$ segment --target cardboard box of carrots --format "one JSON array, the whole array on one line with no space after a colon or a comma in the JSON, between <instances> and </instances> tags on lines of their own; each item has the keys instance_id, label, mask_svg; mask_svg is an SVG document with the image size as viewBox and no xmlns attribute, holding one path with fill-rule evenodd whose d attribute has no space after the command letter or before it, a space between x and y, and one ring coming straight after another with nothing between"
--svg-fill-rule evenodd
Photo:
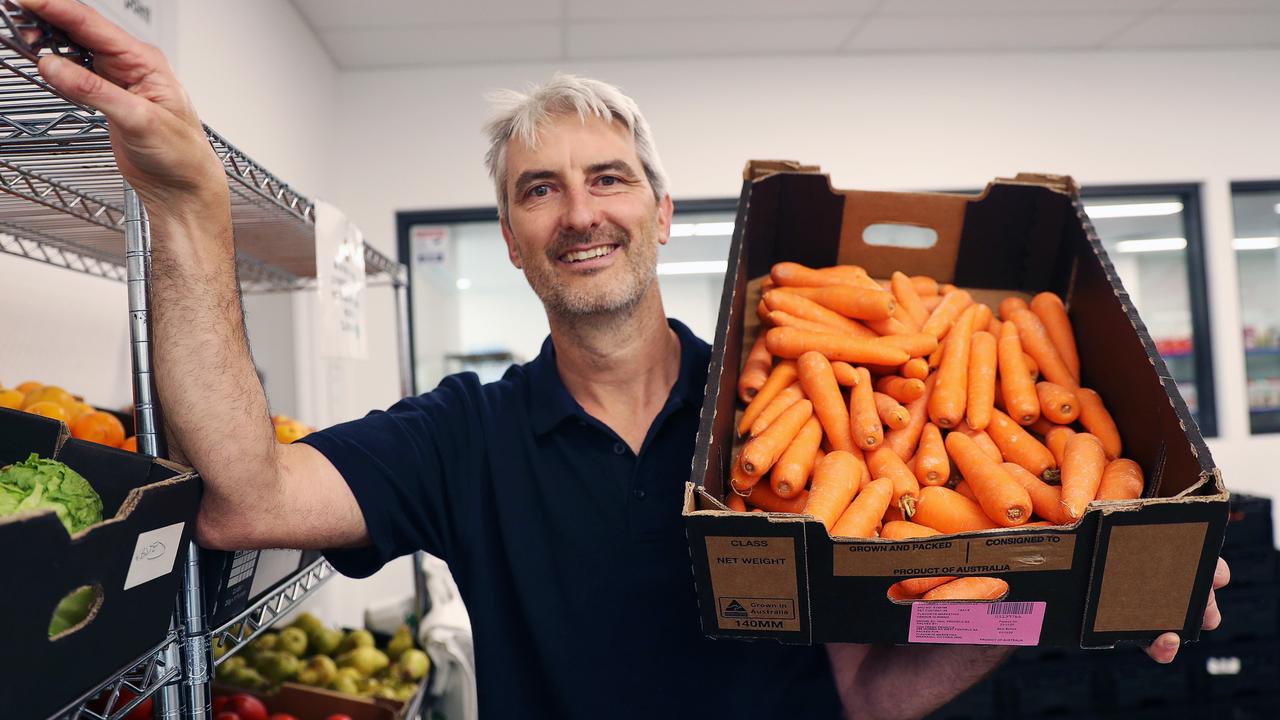
<instances>
[{"instance_id":1,"label":"cardboard box of carrots","mask_svg":"<svg viewBox=\"0 0 1280 720\"><path fill-rule=\"evenodd\" d=\"M1228 493L1191 416L1086 217L1071 178L1030 174L993 182L977 196L835 190L817 169L790 162L748 163L732 244L691 481L686 490L684 510L705 632L713 636L769 638L788 643L861 642L1051 645L1095 648L1148 642L1166 630L1195 641L1228 516Z\"/></svg>"}]
</instances>

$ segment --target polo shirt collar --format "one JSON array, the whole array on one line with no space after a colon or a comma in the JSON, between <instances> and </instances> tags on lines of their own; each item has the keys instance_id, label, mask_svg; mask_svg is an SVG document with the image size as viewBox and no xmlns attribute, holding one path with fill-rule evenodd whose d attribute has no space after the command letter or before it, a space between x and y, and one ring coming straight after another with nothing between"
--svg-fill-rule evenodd
<instances>
[{"instance_id":1,"label":"polo shirt collar","mask_svg":"<svg viewBox=\"0 0 1280 720\"><path fill-rule=\"evenodd\" d=\"M588 418L588 414L570 394L559 375L552 338L548 334L537 357L525 366L530 384L530 401L529 414L535 433L542 435L554 429L558 424L571 417ZM698 339L686 325L669 317L668 324L676 333L681 345L680 367L677 379L668 397L668 405L674 402L684 405L701 407L709 358L705 352L700 352Z\"/></svg>"}]
</instances>

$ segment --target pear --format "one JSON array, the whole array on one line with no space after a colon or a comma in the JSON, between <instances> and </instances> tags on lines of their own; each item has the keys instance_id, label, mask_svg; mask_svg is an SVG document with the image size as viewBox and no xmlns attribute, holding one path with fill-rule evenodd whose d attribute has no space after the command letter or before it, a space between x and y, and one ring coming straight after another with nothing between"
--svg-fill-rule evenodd
<instances>
[{"instance_id":1,"label":"pear","mask_svg":"<svg viewBox=\"0 0 1280 720\"><path fill-rule=\"evenodd\" d=\"M276 650L278 641L278 634L271 632L266 632L261 635L250 644L248 649L255 655L264 652L272 651Z\"/></svg>"},{"instance_id":2,"label":"pear","mask_svg":"<svg viewBox=\"0 0 1280 720\"><path fill-rule=\"evenodd\" d=\"M358 695L366 697L372 697L381 688L382 684L380 680L373 678L364 678L358 682Z\"/></svg>"},{"instance_id":3,"label":"pear","mask_svg":"<svg viewBox=\"0 0 1280 720\"><path fill-rule=\"evenodd\" d=\"M343 640L343 634L340 630L322 627L313 631L308 631L308 645L312 653L333 656Z\"/></svg>"},{"instance_id":4,"label":"pear","mask_svg":"<svg viewBox=\"0 0 1280 720\"><path fill-rule=\"evenodd\" d=\"M265 677L274 682L281 682L295 678L301 668L301 661L295 656L284 652L266 651L259 656L256 663L257 670Z\"/></svg>"},{"instance_id":5,"label":"pear","mask_svg":"<svg viewBox=\"0 0 1280 720\"><path fill-rule=\"evenodd\" d=\"M248 689L262 689L269 686L268 681L255 669L248 667L240 667L231 672L226 679L226 682L237 687Z\"/></svg>"},{"instance_id":6,"label":"pear","mask_svg":"<svg viewBox=\"0 0 1280 720\"><path fill-rule=\"evenodd\" d=\"M213 639L212 648L213 658L216 660L221 658L229 650L229 645L224 644L221 637Z\"/></svg>"},{"instance_id":7,"label":"pear","mask_svg":"<svg viewBox=\"0 0 1280 720\"><path fill-rule=\"evenodd\" d=\"M343 654L359 648L365 647L370 648L374 647L374 639L371 633L366 630L351 630L343 639L337 650L338 654Z\"/></svg>"},{"instance_id":8,"label":"pear","mask_svg":"<svg viewBox=\"0 0 1280 720\"><path fill-rule=\"evenodd\" d=\"M308 634L325 628L323 622L314 615L309 612L303 612L289 625L300 629Z\"/></svg>"},{"instance_id":9,"label":"pear","mask_svg":"<svg viewBox=\"0 0 1280 720\"><path fill-rule=\"evenodd\" d=\"M397 662L392 667L392 676L402 681L418 681L425 677L430 668L430 661L425 651L414 648L404 651Z\"/></svg>"},{"instance_id":10,"label":"pear","mask_svg":"<svg viewBox=\"0 0 1280 720\"><path fill-rule=\"evenodd\" d=\"M338 657L337 664L341 667L351 667L359 671L364 678L368 678L389 666L389 660L385 653L370 647L360 647Z\"/></svg>"},{"instance_id":11,"label":"pear","mask_svg":"<svg viewBox=\"0 0 1280 720\"><path fill-rule=\"evenodd\" d=\"M342 674L340 669L339 674L335 676L334 680L328 684L328 688L333 691L349 695L358 695L359 691L359 683L360 679L358 674Z\"/></svg>"},{"instance_id":12,"label":"pear","mask_svg":"<svg viewBox=\"0 0 1280 720\"><path fill-rule=\"evenodd\" d=\"M395 699L403 702L407 702L415 696L419 686L415 683L402 683L395 686Z\"/></svg>"},{"instance_id":13,"label":"pear","mask_svg":"<svg viewBox=\"0 0 1280 720\"><path fill-rule=\"evenodd\" d=\"M239 654L226 659L217 666L216 675L219 679L225 680L238 670L247 667L247 660Z\"/></svg>"},{"instance_id":14,"label":"pear","mask_svg":"<svg viewBox=\"0 0 1280 720\"><path fill-rule=\"evenodd\" d=\"M294 627L287 627L279 633L276 645L277 650L293 655L294 657L301 658L306 654L308 643L308 639L305 631L300 628Z\"/></svg>"},{"instance_id":15,"label":"pear","mask_svg":"<svg viewBox=\"0 0 1280 720\"><path fill-rule=\"evenodd\" d=\"M298 673L297 679L300 683L315 687L325 687L338 677L338 669L333 659L322 655L318 655L311 658Z\"/></svg>"},{"instance_id":16,"label":"pear","mask_svg":"<svg viewBox=\"0 0 1280 720\"><path fill-rule=\"evenodd\" d=\"M387 645L385 652L392 661L397 661L403 652L413 647L413 637L410 628L406 625L402 624L396 631L394 635Z\"/></svg>"}]
</instances>

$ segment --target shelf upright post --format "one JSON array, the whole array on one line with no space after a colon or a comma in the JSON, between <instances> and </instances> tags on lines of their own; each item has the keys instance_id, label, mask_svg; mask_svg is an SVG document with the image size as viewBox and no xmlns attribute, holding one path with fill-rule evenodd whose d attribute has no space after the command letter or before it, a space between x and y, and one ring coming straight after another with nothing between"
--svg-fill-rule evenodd
<instances>
[{"instance_id":1,"label":"shelf upright post","mask_svg":"<svg viewBox=\"0 0 1280 720\"><path fill-rule=\"evenodd\" d=\"M392 283L395 296L395 309L397 334L397 349L399 361L401 396L408 397L416 394L412 381L409 323L407 281L407 272L405 264L397 263L392 278ZM422 568L423 552L417 551L413 555L414 614L418 622L419 632L427 603L426 576Z\"/></svg>"}]
</instances>

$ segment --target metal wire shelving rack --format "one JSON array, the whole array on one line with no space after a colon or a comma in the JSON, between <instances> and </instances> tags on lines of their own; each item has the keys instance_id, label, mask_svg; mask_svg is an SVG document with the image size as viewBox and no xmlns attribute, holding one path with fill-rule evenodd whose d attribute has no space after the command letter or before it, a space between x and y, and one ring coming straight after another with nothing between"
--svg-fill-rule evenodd
<instances>
[{"instance_id":1,"label":"metal wire shelving rack","mask_svg":"<svg viewBox=\"0 0 1280 720\"><path fill-rule=\"evenodd\" d=\"M121 176L112 153L105 116L61 96L42 80L35 65L39 57L50 52L90 67L90 57L55 30L31 18L9 0L0 0L0 252L128 284L137 433L140 451L157 457L165 454L152 381L147 310L150 268L150 234L145 209ZM172 630L160 643L52 716L58 720L120 720L148 697L156 697L156 717L201 720L211 717L209 684L215 663L210 642L217 637L230 649L217 663L268 628L318 589L335 571L323 558L308 565L224 626L208 629L203 610L198 547L189 546ZM207 138L224 165L231 191L237 266L243 293L284 292L313 288L316 284L313 203L206 126ZM407 323L407 268L365 244L364 259L369 286L389 285L395 294L402 394L411 394ZM406 717L416 717L424 692L411 700ZM415 563L415 590L423 588L419 562Z\"/></svg>"}]
</instances>

